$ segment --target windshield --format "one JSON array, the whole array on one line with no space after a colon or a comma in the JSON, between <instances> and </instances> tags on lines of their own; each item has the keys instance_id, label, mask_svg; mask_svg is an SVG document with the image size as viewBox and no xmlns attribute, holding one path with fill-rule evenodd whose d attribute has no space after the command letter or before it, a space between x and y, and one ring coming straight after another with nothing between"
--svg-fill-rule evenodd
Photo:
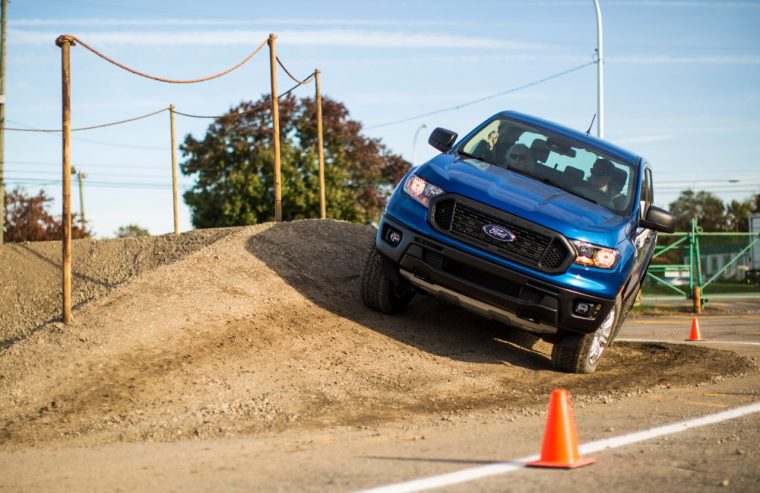
<instances>
[{"instance_id":1,"label":"windshield","mask_svg":"<svg viewBox=\"0 0 760 493\"><path fill-rule=\"evenodd\" d=\"M634 167L605 155L598 150L586 147L576 141L502 118L495 118L472 137L457 147L460 152L485 162L535 178L621 214L630 212L635 196L637 179Z\"/></svg>"}]
</instances>

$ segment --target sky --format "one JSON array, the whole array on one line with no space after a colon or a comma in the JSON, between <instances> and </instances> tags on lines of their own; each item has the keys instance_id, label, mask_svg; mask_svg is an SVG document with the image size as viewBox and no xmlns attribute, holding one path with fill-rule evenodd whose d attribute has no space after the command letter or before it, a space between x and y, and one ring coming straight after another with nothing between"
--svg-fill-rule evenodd
<instances>
[{"instance_id":1,"label":"sky","mask_svg":"<svg viewBox=\"0 0 760 493\"><path fill-rule=\"evenodd\" d=\"M596 18L593 0L520 1L478 0L458 2L444 0L330 1L281 1L225 0L198 2L183 0L9 0L6 66L6 128L60 129L61 125L61 50L54 43L59 34L70 33L115 60L138 71L169 79L194 79L216 74L240 62L272 33L277 34L277 55L292 74L301 79L320 69L322 94L344 103L366 136L379 139L391 150L418 165L437 154L426 140L434 127L448 128L463 136L481 122L501 110L517 110L586 131L597 111ZM760 189L760 0L733 1L689 0L600 0L603 23L604 83L604 138L647 158L654 165L655 203L666 208L683 189L709 190L727 201L748 199ZM113 237L118 227L134 223L158 235L173 231L169 113L164 112L132 123L72 133L72 165L85 175L83 193L86 220L97 238ZM168 84L140 77L108 63L81 46L71 47L72 127L87 127L144 115L175 105L178 111L195 115L222 115L242 101L257 100L270 91L269 56L266 47L240 68L218 79L196 84ZM44 189L53 200L51 213L61 214L61 134L5 131L5 189L21 185L29 194ZM175 117L178 144L189 134L201 139L212 119ZM181 192L192 185L192 177L180 177L180 231L192 229L189 208L181 200ZM72 211L80 213L78 180L73 177ZM282 69L277 73L280 93L294 85ZM295 89L298 97L314 97L313 84Z\"/></svg>"}]
</instances>

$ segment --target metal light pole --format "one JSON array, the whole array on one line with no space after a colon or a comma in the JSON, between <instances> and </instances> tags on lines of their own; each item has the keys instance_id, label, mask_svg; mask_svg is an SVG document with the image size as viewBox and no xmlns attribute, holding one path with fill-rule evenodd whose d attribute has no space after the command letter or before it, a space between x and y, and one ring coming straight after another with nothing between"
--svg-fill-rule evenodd
<instances>
[{"instance_id":1,"label":"metal light pole","mask_svg":"<svg viewBox=\"0 0 760 493\"><path fill-rule=\"evenodd\" d=\"M82 232L86 232L86 221L85 216L84 197L83 186L84 180L87 176L85 172L79 171L77 173L79 190L80 212L80 223Z\"/></svg>"},{"instance_id":2,"label":"metal light pole","mask_svg":"<svg viewBox=\"0 0 760 493\"><path fill-rule=\"evenodd\" d=\"M413 139L412 150L412 158L411 162L412 166L415 166L416 158L415 160L416 150L416 144L419 133L422 129L427 128L427 124L422 124L415 132Z\"/></svg>"},{"instance_id":3,"label":"metal light pole","mask_svg":"<svg viewBox=\"0 0 760 493\"><path fill-rule=\"evenodd\" d=\"M604 138L604 82L603 71L604 65L603 46L602 23L602 19L600 7L598 0L594 0L597 23L597 62L598 98L597 134L599 138Z\"/></svg>"}]
</instances>

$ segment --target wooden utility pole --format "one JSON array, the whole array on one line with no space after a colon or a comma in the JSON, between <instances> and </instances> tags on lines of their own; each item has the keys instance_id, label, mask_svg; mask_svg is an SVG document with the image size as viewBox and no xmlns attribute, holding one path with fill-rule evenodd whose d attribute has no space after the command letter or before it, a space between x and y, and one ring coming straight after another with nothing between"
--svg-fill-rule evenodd
<instances>
[{"instance_id":1,"label":"wooden utility pole","mask_svg":"<svg viewBox=\"0 0 760 493\"><path fill-rule=\"evenodd\" d=\"M5 76L6 62L7 18L7 0L2 0L0 6L2 10L2 19L0 25L0 124L0 246L4 241L4 210L5 212L4 197L5 186L4 179L4 139L5 117Z\"/></svg>"},{"instance_id":2,"label":"wooden utility pole","mask_svg":"<svg viewBox=\"0 0 760 493\"><path fill-rule=\"evenodd\" d=\"M170 112L171 147L172 171L173 208L174 226L174 234L179 236L178 209L177 175L176 151L175 136L175 120L174 111L175 107L172 103L169 108Z\"/></svg>"},{"instance_id":3,"label":"wooden utility pole","mask_svg":"<svg viewBox=\"0 0 760 493\"><path fill-rule=\"evenodd\" d=\"M275 207L275 221L278 222L282 221L281 177L280 144L279 112L278 103L276 68L276 42L277 36L274 34L269 34L268 43L270 54L270 70L271 86L273 137L274 161L274 185Z\"/></svg>"},{"instance_id":4,"label":"wooden utility pole","mask_svg":"<svg viewBox=\"0 0 760 493\"><path fill-rule=\"evenodd\" d=\"M319 163L319 175L320 197L320 219L326 219L326 207L324 165L323 132L322 110L322 106L320 84L320 70L315 68L315 92L317 119L318 151Z\"/></svg>"},{"instance_id":5,"label":"wooden utility pole","mask_svg":"<svg viewBox=\"0 0 760 493\"><path fill-rule=\"evenodd\" d=\"M71 305L71 181L71 154L70 150L71 118L70 66L70 47L75 43L66 36L60 36L55 42L61 49L62 71L62 148L63 154L62 171L63 185L62 240L62 271L63 299L62 314L64 323L68 323L72 320Z\"/></svg>"}]
</instances>

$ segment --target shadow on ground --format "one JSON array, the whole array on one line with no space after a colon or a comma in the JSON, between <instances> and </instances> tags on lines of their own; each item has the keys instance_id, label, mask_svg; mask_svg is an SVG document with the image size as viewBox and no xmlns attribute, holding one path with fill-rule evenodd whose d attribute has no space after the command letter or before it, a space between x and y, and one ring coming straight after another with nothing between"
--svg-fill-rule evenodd
<instances>
[{"instance_id":1,"label":"shadow on ground","mask_svg":"<svg viewBox=\"0 0 760 493\"><path fill-rule=\"evenodd\" d=\"M660 344L620 344L609 349L594 376L562 374L553 370L549 356L551 345L532 335L474 315L462 309L428 296L416 295L404 313L396 316L380 314L365 307L360 300L359 287L363 257L375 234L373 228L334 221L302 221L278 224L249 238L246 244L247 250L274 271L291 286L315 304L337 315L427 353L460 361L517 367L537 372L529 385L548 388L556 385L581 386L590 392L623 391L634 386L652 386L662 382L674 383L703 381L713 376L739 373L753 366L732 353L717 350ZM505 371L504 384L525 386L524 373L511 377ZM288 248L293 244L304 245L301 249Z\"/></svg>"}]
</instances>

